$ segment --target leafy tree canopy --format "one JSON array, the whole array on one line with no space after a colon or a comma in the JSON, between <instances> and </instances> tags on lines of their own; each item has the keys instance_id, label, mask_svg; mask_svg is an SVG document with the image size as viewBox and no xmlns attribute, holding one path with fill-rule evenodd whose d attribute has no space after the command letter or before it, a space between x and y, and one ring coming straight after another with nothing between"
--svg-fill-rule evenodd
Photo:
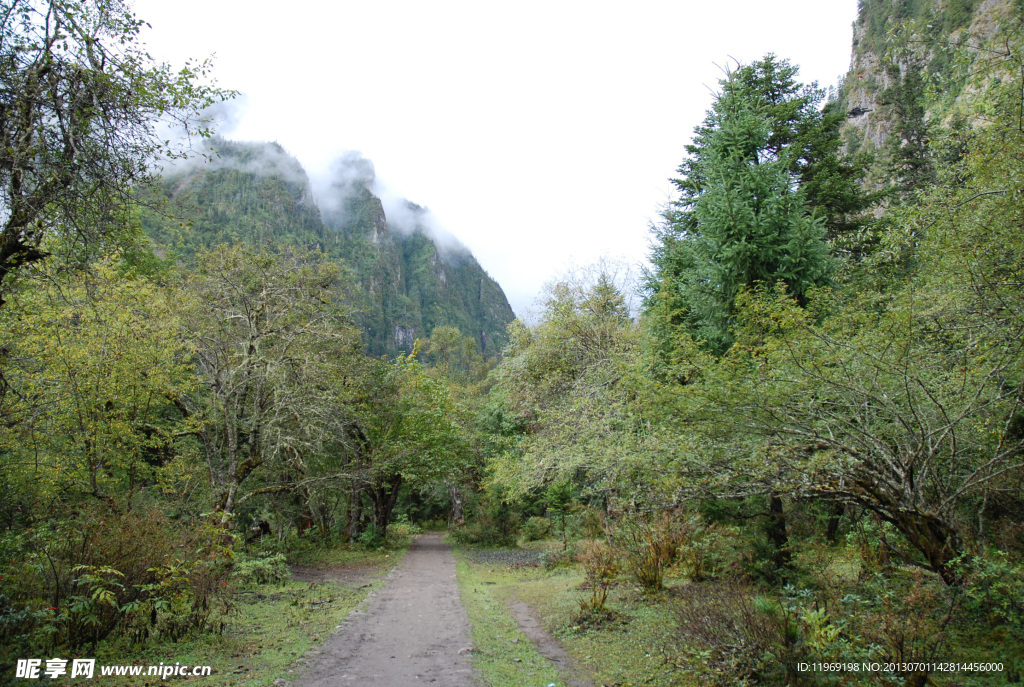
<instances>
[{"instance_id":1,"label":"leafy tree canopy","mask_svg":"<svg viewBox=\"0 0 1024 687\"><path fill-rule=\"evenodd\" d=\"M45 258L44 238L58 232L71 249L96 248L128 231L132 224L126 221L132 187L150 178L153 160L160 156L181 156L187 150L157 136L157 125L183 128L186 136L209 134L197 117L202 109L233 94L203 83L209 63L189 64L175 73L169 66L154 64L139 42L143 23L119 0L13 0L0 9L0 160L0 290L19 267Z\"/></svg>"}]
</instances>

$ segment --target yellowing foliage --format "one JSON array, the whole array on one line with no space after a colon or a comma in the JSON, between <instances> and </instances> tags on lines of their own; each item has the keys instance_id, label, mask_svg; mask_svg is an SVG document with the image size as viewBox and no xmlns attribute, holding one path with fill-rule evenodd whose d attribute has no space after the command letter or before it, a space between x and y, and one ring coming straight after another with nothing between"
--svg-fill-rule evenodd
<instances>
[{"instance_id":1,"label":"yellowing foliage","mask_svg":"<svg viewBox=\"0 0 1024 687\"><path fill-rule=\"evenodd\" d=\"M5 351L4 377L8 386L0 404L0 460L5 470L23 474L46 492L63 492L70 489L105 498L126 488L130 494L171 449L174 438L171 399L195 386L185 345L176 333L178 322L171 305L176 296L148 280L119 273L116 258L99 263L89 274L63 275L50 270L39 273L39 284L13 296L9 305L0 312L0 346Z\"/></svg>"}]
</instances>

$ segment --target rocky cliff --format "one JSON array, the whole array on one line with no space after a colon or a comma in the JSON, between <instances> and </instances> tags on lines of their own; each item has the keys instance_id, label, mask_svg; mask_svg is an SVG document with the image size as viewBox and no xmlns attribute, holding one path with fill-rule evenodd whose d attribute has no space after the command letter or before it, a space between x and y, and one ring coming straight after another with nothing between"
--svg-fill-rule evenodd
<instances>
[{"instance_id":1,"label":"rocky cliff","mask_svg":"<svg viewBox=\"0 0 1024 687\"><path fill-rule=\"evenodd\" d=\"M951 124L964 109L963 105L981 86L971 80L977 60L998 59L1001 38L1020 25L1023 3L1019 0L861 0L854 28L851 68L839 89L839 99L849 114L844 136L848 149L881 149L892 133L900 116L897 91L901 88L916 88L919 92L910 95L923 103L926 120Z\"/></svg>"}]
</instances>

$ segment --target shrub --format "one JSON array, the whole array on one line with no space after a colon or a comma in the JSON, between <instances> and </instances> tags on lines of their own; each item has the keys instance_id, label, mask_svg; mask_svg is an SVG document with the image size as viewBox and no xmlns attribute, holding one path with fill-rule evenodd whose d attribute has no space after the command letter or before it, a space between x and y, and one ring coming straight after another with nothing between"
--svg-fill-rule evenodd
<instances>
[{"instance_id":1,"label":"shrub","mask_svg":"<svg viewBox=\"0 0 1024 687\"><path fill-rule=\"evenodd\" d=\"M386 540L386 545L391 547L396 548L408 545L414 537L422 533L422 528L415 524L410 522L406 514L400 514L393 519L388 528Z\"/></svg>"},{"instance_id":2,"label":"shrub","mask_svg":"<svg viewBox=\"0 0 1024 687\"><path fill-rule=\"evenodd\" d=\"M626 568L646 592L654 592L662 589L666 569L674 563L684 540L684 531L670 513L666 512L654 517L640 516L629 516L622 519L617 523L615 537L617 544L622 550Z\"/></svg>"},{"instance_id":3,"label":"shrub","mask_svg":"<svg viewBox=\"0 0 1024 687\"><path fill-rule=\"evenodd\" d=\"M542 540L550 534L551 530L551 523L547 518L534 516L529 518L524 524L521 529L523 539L527 542Z\"/></svg>"},{"instance_id":4,"label":"shrub","mask_svg":"<svg viewBox=\"0 0 1024 687\"><path fill-rule=\"evenodd\" d=\"M1024 633L1024 565L1011 562L1005 552L996 550L983 555L959 558L954 565L963 581L964 601L966 610L982 615L991 629L1003 627L1017 635Z\"/></svg>"},{"instance_id":5,"label":"shrub","mask_svg":"<svg viewBox=\"0 0 1024 687\"><path fill-rule=\"evenodd\" d=\"M279 553L273 556L263 557L251 557L244 554L237 554L231 576L246 585L263 584L271 584L282 585L290 578L290 571L287 565L287 560L284 554Z\"/></svg>"},{"instance_id":6,"label":"shrub","mask_svg":"<svg viewBox=\"0 0 1024 687\"><path fill-rule=\"evenodd\" d=\"M677 611L683 643L689 647L690 659L702 678L702 684L715 685L732 685L768 682L780 665L775 657L784 643L778 624L765 604L756 602L750 587L735 581L707 584L693 583L684 585L674 590L679 600Z\"/></svg>"},{"instance_id":7,"label":"shrub","mask_svg":"<svg viewBox=\"0 0 1024 687\"><path fill-rule=\"evenodd\" d=\"M920 570L912 570L904 577L876 575L864 586L862 595L847 595L844 600L848 606L857 605L859 619L856 638L861 645L875 647L882 663L926 665L942 657L949 638L946 629L960 602L960 595ZM898 676L909 685L926 685L928 672L898 672Z\"/></svg>"},{"instance_id":8,"label":"shrub","mask_svg":"<svg viewBox=\"0 0 1024 687\"><path fill-rule=\"evenodd\" d=\"M558 523L558 533L563 543L563 549L567 549L567 515L573 505L572 484L567 481L559 481L549 485L546 496L548 513Z\"/></svg>"},{"instance_id":9,"label":"shrub","mask_svg":"<svg viewBox=\"0 0 1024 687\"><path fill-rule=\"evenodd\" d=\"M713 524L705 524L698 514L681 523L679 531L679 545L677 556L679 569L692 581L699 582L718 573L725 558L723 553L725 538L725 534L720 526Z\"/></svg>"},{"instance_id":10,"label":"shrub","mask_svg":"<svg viewBox=\"0 0 1024 687\"><path fill-rule=\"evenodd\" d=\"M805 661L853 660L843 637L844 622L833 622L829 614L813 605L810 591L798 591L788 585L779 599L756 595L752 587L734 580L711 584L691 583L674 590L679 600L677 610L683 642L689 646L690 657L704 684L719 685L750 684L802 684L798 664ZM832 683L832 676L817 675L815 685Z\"/></svg>"},{"instance_id":11,"label":"shrub","mask_svg":"<svg viewBox=\"0 0 1024 687\"><path fill-rule=\"evenodd\" d=\"M375 527L370 527L362 532L358 538L358 544L365 549L371 551L384 548L386 543L386 537L378 533Z\"/></svg>"},{"instance_id":12,"label":"shrub","mask_svg":"<svg viewBox=\"0 0 1024 687\"><path fill-rule=\"evenodd\" d=\"M452 537L456 542L464 544L478 544L488 546L507 546L514 545L518 533L521 516L519 510L506 500L497 489L474 495L472 499L468 499L467 516L467 525L450 529Z\"/></svg>"},{"instance_id":13,"label":"shrub","mask_svg":"<svg viewBox=\"0 0 1024 687\"><path fill-rule=\"evenodd\" d=\"M134 641L141 641L153 633L167 637L176 642L190 633L224 629L223 621L215 622L214 617L226 615L230 609L231 588L227 580L234 565L234 551L235 535L209 521L194 530L181 547L192 554L184 558L173 558L171 562L149 569L152 576L150 583L136 586L139 596L135 603L122 609L125 615L125 631ZM148 619L149 627L144 629Z\"/></svg>"},{"instance_id":14,"label":"shrub","mask_svg":"<svg viewBox=\"0 0 1024 687\"><path fill-rule=\"evenodd\" d=\"M878 516L862 517L856 519L852 529L847 535L847 545L859 552L865 578L870 575L887 569L890 565L890 553L894 543L898 543L901 538L891 524L882 520Z\"/></svg>"},{"instance_id":15,"label":"shrub","mask_svg":"<svg viewBox=\"0 0 1024 687\"><path fill-rule=\"evenodd\" d=\"M215 526L201 527L188 532L175 527L157 512L130 511L123 513L82 508L66 520L47 522L3 542L4 564L0 569L0 646L9 651L41 650L59 647L82 648L118 633L138 642L156 632L176 640L189 632L211 629L210 618L219 600L229 595L226 580L232 564L231 536Z\"/></svg>"},{"instance_id":16,"label":"shrub","mask_svg":"<svg viewBox=\"0 0 1024 687\"><path fill-rule=\"evenodd\" d=\"M605 613L605 604L607 600L608 592L618 573L617 563L614 550L602 541L584 543L576 558L583 568L587 585L590 591L590 598L580 601L581 612L585 615L599 615Z\"/></svg>"},{"instance_id":17,"label":"shrub","mask_svg":"<svg viewBox=\"0 0 1024 687\"><path fill-rule=\"evenodd\" d=\"M567 549L548 550L541 553L540 560L542 567L546 570L553 570L562 567L569 567L575 562L577 555L577 551L575 546L569 546Z\"/></svg>"},{"instance_id":18,"label":"shrub","mask_svg":"<svg viewBox=\"0 0 1024 687\"><path fill-rule=\"evenodd\" d=\"M591 506L587 506L582 509L580 524L583 536L592 539L597 539L603 537L605 533L605 518L604 513L600 510Z\"/></svg>"},{"instance_id":19,"label":"shrub","mask_svg":"<svg viewBox=\"0 0 1024 687\"><path fill-rule=\"evenodd\" d=\"M473 544L498 547L515 545L515 534L495 525L494 521L486 520L475 520L462 527L455 527L450 530L451 537L458 544Z\"/></svg>"}]
</instances>

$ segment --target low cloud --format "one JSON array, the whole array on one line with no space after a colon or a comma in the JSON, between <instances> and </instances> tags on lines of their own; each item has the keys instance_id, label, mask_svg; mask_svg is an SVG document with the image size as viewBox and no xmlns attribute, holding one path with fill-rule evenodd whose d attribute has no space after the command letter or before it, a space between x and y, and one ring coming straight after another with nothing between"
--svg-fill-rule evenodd
<instances>
[{"instance_id":1,"label":"low cloud","mask_svg":"<svg viewBox=\"0 0 1024 687\"><path fill-rule=\"evenodd\" d=\"M325 175L314 175L312 181L314 195L326 223L335 226L343 225L346 219L343 214L347 199L360 188L368 190L380 199L389 229L402 236L409 236L419 231L433 241L442 257L449 261L456 261L470 254L468 249L453 235L445 229L431 211L406 199L379 178L372 162L357 151L346 151L334 160Z\"/></svg>"},{"instance_id":2,"label":"low cloud","mask_svg":"<svg viewBox=\"0 0 1024 687\"><path fill-rule=\"evenodd\" d=\"M327 172L322 174L314 174L311 179L312 190L324 221L328 226L338 227L346 221L344 214L347 200L359 189L364 188L372 192L376 184L376 172L372 162L364 157L357 151L346 151L331 163Z\"/></svg>"},{"instance_id":3,"label":"low cloud","mask_svg":"<svg viewBox=\"0 0 1024 687\"><path fill-rule=\"evenodd\" d=\"M418 231L431 239L442 258L451 263L456 263L471 254L467 247L445 228L429 209L407 200L378 177L373 162L357 151L344 151L333 160L326 171L309 175L298 160L277 143L236 141L227 139L221 134L233 131L244 112L246 104L244 99L238 103L233 101L218 104L205 111L203 117L220 133L193 146L194 153L187 158L163 162L160 173L178 175L200 171L213 172L223 169L232 169L260 176L278 176L293 184L310 189L325 225L337 229L345 224L346 201L363 188L380 198L389 229L398 235L411 236Z\"/></svg>"},{"instance_id":4,"label":"low cloud","mask_svg":"<svg viewBox=\"0 0 1024 687\"><path fill-rule=\"evenodd\" d=\"M300 162L276 142L229 140L229 136L236 130L248 109L248 98L242 94L233 99L215 103L202 111L189 125L192 135L181 125L168 126L156 133L171 147L185 153L183 157L160 161L157 165L158 174L179 175L200 171L213 172L223 169L233 169L261 176L280 176L290 183L305 186L310 182ZM194 133L204 127L214 134L208 138L197 137Z\"/></svg>"},{"instance_id":5,"label":"low cloud","mask_svg":"<svg viewBox=\"0 0 1024 687\"><path fill-rule=\"evenodd\" d=\"M449 262L456 262L470 255L470 251L452 234L445 229L431 211L396 195L391 194L385 188L375 195L381 198L389 228L398 233L407 236L419 231L432 240L441 256Z\"/></svg>"},{"instance_id":6,"label":"low cloud","mask_svg":"<svg viewBox=\"0 0 1024 687\"><path fill-rule=\"evenodd\" d=\"M309 187L309 178L299 161L276 142L261 142L231 141L215 136L192 148L196 153L184 159L167 161L161 166L160 173L166 175L188 174L201 171L210 173L225 169L232 169L262 177L269 176L280 177L289 183L305 189Z\"/></svg>"},{"instance_id":7,"label":"low cloud","mask_svg":"<svg viewBox=\"0 0 1024 687\"><path fill-rule=\"evenodd\" d=\"M244 94L239 94L235 98L215 103L204 110L200 116L200 121L203 125L208 127L220 137L226 138L232 135L236 130L249 109L249 98Z\"/></svg>"}]
</instances>

